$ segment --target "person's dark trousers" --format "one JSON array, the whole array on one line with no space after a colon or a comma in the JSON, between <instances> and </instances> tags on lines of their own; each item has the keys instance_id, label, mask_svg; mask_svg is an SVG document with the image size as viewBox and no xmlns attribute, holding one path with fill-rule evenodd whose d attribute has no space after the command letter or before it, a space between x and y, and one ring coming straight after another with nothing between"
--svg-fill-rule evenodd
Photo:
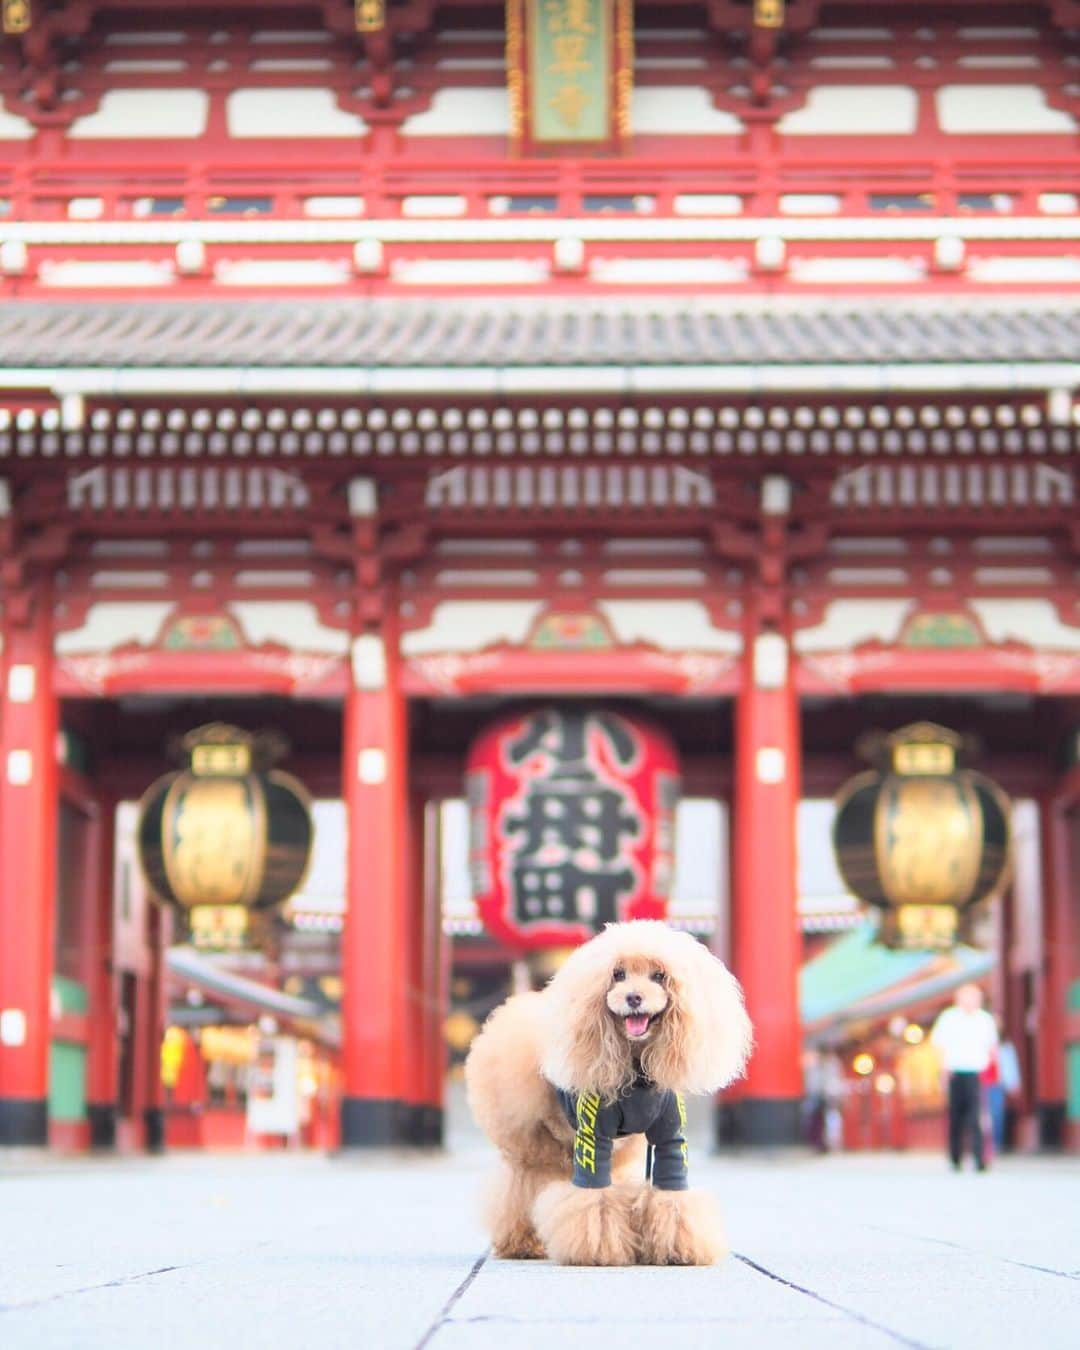
<instances>
[{"instance_id":1,"label":"person's dark trousers","mask_svg":"<svg viewBox=\"0 0 1080 1350\"><path fill-rule=\"evenodd\" d=\"M999 1082L985 1088L991 1126L993 1149L995 1154L1004 1153L1007 1142L1007 1104L1005 1090Z\"/></svg>"},{"instance_id":2,"label":"person's dark trousers","mask_svg":"<svg viewBox=\"0 0 1080 1350\"><path fill-rule=\"evenodd\" d=\"M962 1158L965 1139L970 1131L975 1162L980 1169L984 1164L984 1150L980 1108L980 1078L976 1072L952 1072L949 1077L948 1105L949 1109L949 1154L954 1166L959 1166Z\"/></svg>"}]
</instances>

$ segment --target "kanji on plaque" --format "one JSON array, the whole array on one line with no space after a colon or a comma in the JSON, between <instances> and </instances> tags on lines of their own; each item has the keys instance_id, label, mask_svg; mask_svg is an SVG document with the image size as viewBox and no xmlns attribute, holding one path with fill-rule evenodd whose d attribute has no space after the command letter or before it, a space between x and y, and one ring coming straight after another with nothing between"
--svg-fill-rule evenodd
<instances>
[{"instance_id":1,"label":"kanji on plaque","mask_svg":"<svg viewBox=\"0 0 1080 1350\"><path fill-rule=\"evenodd\" d=\"M537 141L603 140L609 135L610 5L604 0L545 0L532 6L533 124Z\"/></svg>"},{"instance_id":2,"label":"kanji on plaque","mask_svg":"<svg viewBox=\"0 0 1080 1350\"><path fill-rule=\"evenodd\" d=\"M676 752L665 735L639 717L603 710L553 706L499 721L479 735L469 754L466 781L470 812L470 866L473 890L481 917L491 933L519 950L585 941L608 922L665 915L673 870L674 815L680 789Z\"/></svg>"},{"instance_id":3,"label":"kanji on plaque","mask_svg":"<svg viewBox=\"0 0 1080 1350\"><path fill-rule=\"evenodd\" d=\"M576 143L602 148L621 146L629 137L629 105L633 75L633 13L631 0L507 0L507 65L511 110L511 141L518 149L556 147Z\"/></svg>"}]
</instances>

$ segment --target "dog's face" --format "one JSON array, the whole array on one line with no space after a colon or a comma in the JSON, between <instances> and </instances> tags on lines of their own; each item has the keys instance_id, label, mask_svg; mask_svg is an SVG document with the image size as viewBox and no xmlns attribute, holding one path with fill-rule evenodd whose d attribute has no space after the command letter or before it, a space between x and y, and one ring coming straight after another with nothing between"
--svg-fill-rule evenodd
<instances>
[{"instance_id":1,"label":"dog's face","mask_svg":"<svg viewBox=\"0 0 1080 1350\"><path fill-rule=\"evenodd\" d=\"M602 933L573 951L543 993L544 1052L541 1069L550 1082L566 1090L593 1092L612 1100L643 1074L657 1087L692 1093L713 1092L740 1073L750 1050L751 1030L737 982L711 952L688 933L674 931L658 920L642 920L609 925Z\"/></svg>"},{"instance_id":2,"label":"dog's face","mask_svg":"<svg viewBox=\"0 0 1080 1350\"><path fill-rule=\"evenodd\" d=\"M656 1035L661 1021L670 1003L669 976L661 962L642 956L618 957L611 971L611 982L606 994L607 1009L628 1041L638 1045L645 1045Z\"/></svg>"}]
</instances>

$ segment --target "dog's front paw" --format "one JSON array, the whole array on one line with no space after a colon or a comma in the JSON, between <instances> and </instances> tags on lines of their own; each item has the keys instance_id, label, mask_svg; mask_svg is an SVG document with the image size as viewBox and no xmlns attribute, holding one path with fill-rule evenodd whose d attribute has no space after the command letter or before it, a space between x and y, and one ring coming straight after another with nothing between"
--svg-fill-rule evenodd
<instances>
[{"instance_id":1,"label":"dog's front paw","mask_svg":"<svg viewBox=\"0 0 1080 1350\"><path fill-rule=\"evenodd\" d=\"M723 1260L729 1250L722 1221L713 1196L701 1191L674 1191L644 1186L636 1199L634 1220L639 1236L641 1263L653 1265L711 1265Z\"/></svg>"},{"instance_id":2,"label":"dog's front paw","mask_svg":"<svg viewBox=\"0 0 1080 1350\"><path fill-rule=\"evenodd\" d=\"M493 1258L508 1260L524 1260L543 1259L547 1254L542 1243L534 1232L524 1229L494 1241L492 1247Z\"/></svg>"},{"instance_id":3,"label":"dog's front paw","mask_svg":"<svg viewBox=\"0 0 1080 1350\"><path fill-rule=\"evenodd\" d=\"M533 1208L533 1220L541 1241L550 1257L558 1263L570 1265L621 1266L636 1264L638 1258L638 1242L633 1219L634 1209L640 1186L636 1184L613 1184L605 1188L589 1189L561 1181L550 1184L540 1193Z\"/></svg>"}]
</instances>

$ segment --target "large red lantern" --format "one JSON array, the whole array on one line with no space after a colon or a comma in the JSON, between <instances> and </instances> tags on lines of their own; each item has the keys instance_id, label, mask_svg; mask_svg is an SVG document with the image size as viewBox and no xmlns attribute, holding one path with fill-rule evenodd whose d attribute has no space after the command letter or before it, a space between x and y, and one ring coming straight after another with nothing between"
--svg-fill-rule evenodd
<instances>
[{"instance_id":1,"label":"large red lantern","mask_svg":"<svg viewBox=\"0 0 1080 1350\"><path fill-rule=\"evenodd\" d=\"M539 709L498 721L477 737L468 756L466 781L470 812L470 868L474 896L486 927L494 935L519 950L571 944L587 940L609 922L664 916L672 879L675 811L679 795L678 759L666 735L639 717L609 711L565 706Z\"/></svg>"}]
</instances>

